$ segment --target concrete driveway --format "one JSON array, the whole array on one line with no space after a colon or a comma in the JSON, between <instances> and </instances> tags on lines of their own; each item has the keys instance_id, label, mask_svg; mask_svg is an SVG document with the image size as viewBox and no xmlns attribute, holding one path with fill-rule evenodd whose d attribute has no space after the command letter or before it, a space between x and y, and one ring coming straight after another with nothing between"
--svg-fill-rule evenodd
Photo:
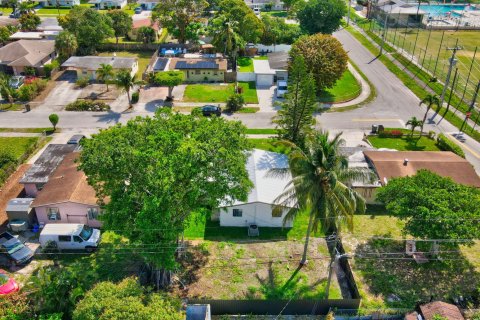
<instances>
[{"instance_id":1,"label":"concrete driveway","mask_svg":"<svg viewBox=\"0 0 480 320\"><path fill-rule=\"evenodd\" d=\"M278 104L278 102L280 102L284 100L282 99L277 99L276 94L276 92L277 86L273 85L275 86L265 87L261 87L257 86L256 91L257 89L257 95L259 103L260 111L258 112L275 112L279 110L280 108Z\"/></svg>"},{"instance_id":2,"label":"concrete driveway","mask_svg":"<svg viewBox=\"0 0 480 320\"><path fill-rule=\"evenodd\" d=\"M140 112L154 112L160 106L162 106L168 94L168 88L166 87L147 86L140 91L140 95L139 102L134 106L134 110Z\"/></svg>"},{"instance_id":3,"label":"concrete driveway","mask_svg":"<svg viewBox=\"0 0 480 320\"><path fill-rule=\"evenodd\" d=\"M55 87L49 94L41 105L37 109L41 110L56 111L60 111L64 109L66 105L77 100L83 90L75 88L76 74L75 72L70 72L66 71L55 81L56 83Z\"/></svg>"}]
</instances>

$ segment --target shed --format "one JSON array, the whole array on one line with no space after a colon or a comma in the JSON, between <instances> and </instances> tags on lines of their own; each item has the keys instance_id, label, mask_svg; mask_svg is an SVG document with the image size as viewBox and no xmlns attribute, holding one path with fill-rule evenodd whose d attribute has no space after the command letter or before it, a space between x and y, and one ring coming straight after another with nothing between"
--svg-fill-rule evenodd
<instances>
[{"instance_id":1,"label":"shed","mask_svg":"<svg viewBox=\"0 0 480 320\"><path fill-rule=\"evenodd\" d=\"M256 85L262 87L269 87L273 85L274 84L275 76L275 70L271 69L268 60L253 60L255 76L256 78Z\"/></svg>"},{"instance_id":2,"label":"shed","mask_svg":"<svg viewBox=\"0 0 480 320\"><path fill-rule=\"evenodd\" d=\"M6 211L9 222L16 220L20 220L25 221L31 225L35 222L35 214L31 207L31 203L33 202L34 198L14 198L9 201L6 208Z\"/></svg>"}]
</instances>

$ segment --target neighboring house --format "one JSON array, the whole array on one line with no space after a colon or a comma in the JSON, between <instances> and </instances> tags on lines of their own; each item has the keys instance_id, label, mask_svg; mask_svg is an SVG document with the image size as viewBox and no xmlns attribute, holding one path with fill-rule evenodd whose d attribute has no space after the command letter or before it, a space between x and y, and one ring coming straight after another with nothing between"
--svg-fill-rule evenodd
<instances>
[{"instance_id":1,"label":"neighboring house","mask_svg":"<svg viewBox=\"0 0 480 320\"><path fill-rule=\"evenodd\" d=\"M50 31L46 30L48 31L34 32L22 32L20 31L13 34L8 38L11 40L53 40L57 37L60 32L61 31Z\"/></svg>"},{"instance_id":2,"label":"neighboring house","mask_svg":"<svg viewBox=\"0 0 480 320\"><path fill-rule=\"evenodd\" d=\"M127 0L91 0L87 3L94 5L96 9L120 9L127 5Z\"/></svg>"},{"instance_id":3,"label":"neighboring house","mask_svg":"<svg viewBox=\"0 0 480 320\"><path fill-rule=\"evenodd\" d=\"M218 58L201 57L195 58L183 57L185 58L171 58L168 65L169 70L174 70L183 71L185 75L185 82L225 82L225 74L227 70L227 61L224 57Z\"/></svg>"},{"instance_id":4,"label":"neighboring house","mask_svg":"<svg viewBox=\"0 0 480 320\"><path fill-rule=\"evenodd\" d=\"M41 6L46 7L56 7L57 5L61 7L72 7L76 5L80 5L82 1L78 0L36 0Z\"/></svg>"},{"instance_id":5,"label":"neighboring house","mask_svg":"<svg viewBox=\"0 0 480 320\"><path fill-rule=\"evenodd\" d=\"M130 39L136 39L137 37L137 30L142 27L150 27L154 29L156 33L158 40L159 34L160 36L161 29L159 26L158 22L156 22L152 24L152 22L150 18L145 18L147 19L143 19L133 20L133 24L132 29L129 33L128 35Z\"/></svg>"},{"instance_id":6,"label":"neighboring house","mask_svg":"<svg viewBox=\"0 0 480 320\"><path fill-rule=\"evenodd\" d=\"M268 60L258 60L254 59L253 61L255 77L256 85L260 87L271 87L274 83L275 81L276 71L271 68Z\"/></svg>"},{"instance_id":7,"label":"neighboring house","mask_svg":"<svg viewBox=\"0 0 480 320\"><path fill-rule=\"evenodd\" d=\"M0 49L0 71L10 74L18 75L23 74L26 67L34 68L38 74L43 74L43 68L45 64L51 63L56 56L55 47L55 40L20 40L8 44L1 48Z\"/></svg>"},{"instance_id":8,"label":"neighboring house","mask_svg":"<svg viewBox=\"0 0 480 320\"><path fill-rule=\"evenodd\" d=\"M282 81L280 80L287 81L288 79L288 71L289 55L287 51L281 51L277 52L274 52L268 53L268 61L270 69L271 69L275 71L276 79L278 81Z\"/></svg>"},{"instance_id":9,"label":"neighboring house","mask_svg":"<svg viewBox=\"0 0 480 320\"><path fill-rule=\"evenodd\" d=\"M425 169L444 177L449 177L457 183L470 186L480 187L480 180L473 167L468 161L453 153L448 151L365 151L364 154L368 162L374 169L379 179L380 184L384 185L388 183L388 180L393 178L411 176L415 175L418 170Z\"/></svg>"},{"instance_id":10,"label":"neighboring house","mask_svg":"<svg viewBox=\"0 0 480 320\"><path fill-rule=\"evenodd\" d=\"M373 15L380 20L385 21L388 15L388 21L387 21L390 26L409 26L421 24L426 13L424 10L418 8L418 3L410 4L405 1L399 0L380 0L373 6Z\"/></svg>"},{"instance_id":11,"label":"neighboring house","mask_svg":"<svg viewBox=\"0 0 480 320\"><path fill-rule=\"evenodd\" d=\"M79 152L72 152L66 156L50 177L48 182L46 183L33 202L31 207L35 209L38 222L42 225L49 223L79 223L88 225L96 228L101 227L101 223L97 218L100 213L100 209L94 189L88 184L86 176L83 171L78 170L76 160L79 156Z\"/></svg>"},{"instance_id":12,"label":"neighboring house","mask_svg":"<svg viewBox=\"0 0 480 320\"><path fill-rule=\"evenodd\" d=\"M25 192L28 197L36 197L37 193L41 190L48 181L50 176L67 154L72 153L77 147L76 145L68 144L49 144L43 152L30 168L26 172L19 182L19 183L24 185Z\"/></svg>"},{"instance_id":13,"label":"neighboring house","mask_svg":"<svg viewBox=\"0 0 480 320\"><path fill-rule=\"evenodd\" d=\"M152 10L159 2L160 4L160 0L138 0L137 3L137 4L141 6L143 10Z\"/></svg>"},{"instance_id":14,"label":"neighboring house","mask_svg":"<svg viewBox=\"0 0 480 320\"><path fill-rule=\"evenodd\" d=\"M436 301L425 304L419 306L417 311L409 313L405 316L405 320L432 320L440 318L444 319L453 320L463 320L465 319L457 306L443 302L439 301Z\"/></svg>"},{"instance_id":15,"label":"neighboring house","mask_svg":"<svg viewBox=\"0 0 480 320\"><path fill-rule=\"evenodd\" d=\"M272 10L282 10L284 9L284 5L282 1L278 0L245 0L245 4L251 8L257 8L264 9L266 4L272 4Z\"/></svg>"},{"instance_id":16,"label":"neighboring house","mask_svg":"<svg viewBox=\"0 0 480 320\"><path fill-rule=\"evenodd\" d=\"M276 198L283 193L291 179L290 174L282 178L269 175L270 168L288 168L288 159L286 155L257 149L254 149L248 159L246 165L249 177L254 186L250 192L246 201L235 201L231 204L225 203L213 213L212 220L220 220L220 226L232 226L241 227L255 224L260 227L293 227L293 221L287 221L284 225L284 218L289 208L281 210L275 210L274 207Z\"/></svg>"},{"instance_id":17,"label":"neighboring house","mask_svg":"<svg viewBox=\"0 0 480 320\"><path fill-rule=\"evenodd\" d=\"M120 70L128 70L132 76L135 75L138 70L138 63L136 58L120 57L113 56L111 57L87 56L72 56L61 65L62 68L69 70L75 70L78 77L87 77L92 80L96 80L96 71L100 68L101 64L108 64L112 66L115 72L117 72Z\"/></svg>"}]
</instances>

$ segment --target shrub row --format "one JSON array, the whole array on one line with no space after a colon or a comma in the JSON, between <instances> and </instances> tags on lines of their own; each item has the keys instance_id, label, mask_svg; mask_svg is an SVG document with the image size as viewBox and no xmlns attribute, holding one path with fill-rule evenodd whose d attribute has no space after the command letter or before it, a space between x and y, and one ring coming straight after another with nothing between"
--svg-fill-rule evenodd
<instances>
[{"instance_id":1,"label":"shrub row","mask_svg":"<svg viewBox=\"0 0 480 320\"><path fill-rule=\"evenodd\" d=\"M14 92L14 99L26 102L33 100L36 96L46 88L48 81L44 79L42 79L36 78L36 79L29 81L25 81L25 84L19 88L19 89Z\"/></svg>"},{"instance_id":2,"label":"shrub row","mask_svg":"<svg viewBox=\"0 0 480 320\"><path fill-rule=\"evenodd\" d=\"M465 158L465 155L462 149L452 141L449 139L443 134L439 134L437 137L437 143L438 148L444 151L450 151L458 155L463 158Z\"/></svg>"},{"instance_id":3,"label":"shrub row","mask_svg":"<svg viewBox=\"0 0 480 320\"><path fill-rule=\"evenodd\" d=\"M110 110L110 106L108 104L101 102L97 102L86 100L78 100L76 101L71 103L66 106L65 110L68 111L105 111Z\"/></svg>"},{"instance_id":4,"label":"shrub row","mask_svg":"<svg viewBox=\"0 0 480 320\"><path fill-rule=\"evenodd\" d=\"M403 132L399 130L383 130L378 133L378 136L381 138L400 138L403 136Z\"/></svg>"}]
</instances>

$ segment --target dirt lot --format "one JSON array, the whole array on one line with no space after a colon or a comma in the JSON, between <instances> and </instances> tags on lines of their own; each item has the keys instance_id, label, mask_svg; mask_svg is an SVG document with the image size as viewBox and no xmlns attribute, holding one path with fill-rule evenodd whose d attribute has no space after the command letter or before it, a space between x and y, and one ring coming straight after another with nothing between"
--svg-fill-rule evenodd
<instances>
[{"instance_id":1,"label":"dirt lot","mask_svg":"<svg viewBox=\"0 0 480 320\"><path fill-rule=\"evenodd\" d=\"M206 241L199 242L189 263L185 266L189 272L181 277L189 282L187 289L183 294L192 297L220 299L264 299L319 298L323 297L326 285L329 259L327 247L323 239L313 238L309 250L309 262L300 270L298 268L303 248L303 242L295 241L226 242ZM342 298L336 280L332 281L331 298Z\"/></svg>"},{"instance_id":2,"label":"dirt lot","mask_svg":"<svg viewBox=\"0 0 480 320\"><path fill-rule=\"evenodd\" d=\"M0 189L0 229L1 231L3 226L4 228L7 221L7 216L5 211L8 201L17 196L23 190L23 186L18 183L20 179L30 166L29 164L23 164L18 168L16 172L13 173L10 177Z\"/></svg>"},{"instance_id":3,"label":"dirt lot","mask_svg":"<svg viewBox=\"0 0 480 320\"><path fill-rule=\"evenodd\" d=\"M117 88L113 85L109 85L108 92L105 84L101 84L93 83L82 89L81 93L78 98L81 99L104 100L107 100L104 102L110 102L116 100L120 96L122 92Z\"/></svg>"}]
</instances>

